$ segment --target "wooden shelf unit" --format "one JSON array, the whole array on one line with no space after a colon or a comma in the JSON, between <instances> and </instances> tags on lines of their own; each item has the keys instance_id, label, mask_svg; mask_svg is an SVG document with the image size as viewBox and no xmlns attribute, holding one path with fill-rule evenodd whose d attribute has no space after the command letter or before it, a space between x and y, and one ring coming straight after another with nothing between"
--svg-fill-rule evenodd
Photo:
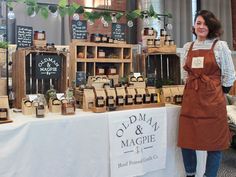
<instances>
[{"instance_id":1,"label":"wooden shelf unit","mask_svg":"<svg viewBox=\"0 0 236 177\"><path fill-rule=\"evenodd\" d=\"M117 74L121 77L123 77L129 74L132 70L132 45L130 44L118 44L102 43L88 42L84 42L77 40L72 40L71 44L70 45L70 53L71 57L70 62L71 60L70 66L71 72L70 70L71 81L76 79L76 72L79 71L85 71L87 75L88 76L92 76L96 75L96 68L100 66L104 67L105 69L111 66L116 67L117 71ZM99 50L103 50L105 53L105 57L100 58L98 54Z\"/></svg>"}]
</instances>

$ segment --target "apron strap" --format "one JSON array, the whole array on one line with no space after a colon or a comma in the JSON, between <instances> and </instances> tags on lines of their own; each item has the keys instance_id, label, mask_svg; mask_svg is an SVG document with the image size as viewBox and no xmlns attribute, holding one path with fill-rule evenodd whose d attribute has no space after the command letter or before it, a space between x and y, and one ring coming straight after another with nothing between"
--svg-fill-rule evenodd
<instances>
[{"instance_id":1,"label":"apron strap","mask_svg":"<svg viewBox=\"0 0 236 177\"><path fill-rule=\"evenodd\" d=\"M213 43L211 49L212 52L215 46L218 41L218 39L216 39Z\"/></svg>"},{"instance_id":2,"label":"apron strap","mask_svg":"<svg viewBox=\"0 0 236 177\"><path fill-rule=\"evenodd\" d=\"M194 43L195 42L192 42L190 46L189 50L191 53Z\"/></svg>"}]
</instances>

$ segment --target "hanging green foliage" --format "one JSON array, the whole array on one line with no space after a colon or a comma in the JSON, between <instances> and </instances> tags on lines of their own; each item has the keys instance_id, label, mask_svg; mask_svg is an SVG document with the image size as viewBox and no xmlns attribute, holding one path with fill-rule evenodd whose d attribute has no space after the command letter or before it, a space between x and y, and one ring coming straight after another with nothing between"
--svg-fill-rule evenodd
<instances>
[{"instance_id":1,"label":"hanging green foliage","mask_svg":"<svg viewBox=\"0 0 236 177\"><path fill-rule=\"evenodd\" d=\"M44 3L38 3L37 0L7 0L7 6L10 8L14 8L13 6L13 2L20 3L24 3L26 6L26 13L30 16L34 14L34 13L38 14L39 13L44 19L48 18L49 12L54 13L58 11L61 17L64 17L65 15L72 16L74 13L83 14L84 19L87 20L94 21L102 17L103 17L105 21L110 22L112 21L112 16L114 16L114 12L117 20L120 20L122 16L124 16L129 20L133 20L139 18L145 18L150 17L160 19L160 17L163 17L172 18L172 16L170 13L160 14L156 13L152 5L150 6L149 10L143 11L139 9L134 10L129 12L115 12L111 10L107 9L101 10L96 10L92 12L85 11L84 7L74 2L72 4L68 4L67 0L59 0L59 4L45 5L41 5Z\"/></svg>"}]
</instances>

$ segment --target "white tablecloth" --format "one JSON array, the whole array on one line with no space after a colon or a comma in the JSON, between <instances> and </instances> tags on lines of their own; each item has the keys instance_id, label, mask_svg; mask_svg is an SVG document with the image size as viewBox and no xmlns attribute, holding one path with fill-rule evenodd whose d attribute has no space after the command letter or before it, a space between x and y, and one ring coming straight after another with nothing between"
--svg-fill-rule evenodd
<instances>
[{"instance_id":1,"label":"white tablecloth","mask_svg":"<svg viewBox=\"0 0 236 177\"><path fill-rule=\"evenodd\" d=\"M108 124L108 116L109 112L100 114L82 112L81 110L77 110L76 115L70 116L63 116L56 114L47 114L46 118L37 119L32 116L24 116L18 113L12 114L13 123L0 125L0 177L110 177L109 147ZM176 147L179 109L181 107L175 106L156 108L157 109L167 109L167 151L166 168L145 174L141 177L184 177L184 171L180 149ZM203 175L205 160L205 153L200 152L198 155L198 177Z\"/></svg>"}]
</instances>

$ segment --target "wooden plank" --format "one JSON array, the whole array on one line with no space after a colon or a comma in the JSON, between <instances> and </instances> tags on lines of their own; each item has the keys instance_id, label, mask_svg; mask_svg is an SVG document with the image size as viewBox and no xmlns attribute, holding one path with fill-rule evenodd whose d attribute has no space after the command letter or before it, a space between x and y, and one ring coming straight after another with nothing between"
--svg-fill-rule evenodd
<instances>
[{"instance_id":1,"label":"wooden plank","mask_svg":"<svg viewBox=\"0 0 236 177\"><path fill-rule=\"evenodd\" d=\"M140 109L147 108L162 107L166 106L165 105L165 103L151 103L149 104L138 104L128 105L120 106L116 108L117 111L124 110Z\"/></svg>"}]
</instances>

